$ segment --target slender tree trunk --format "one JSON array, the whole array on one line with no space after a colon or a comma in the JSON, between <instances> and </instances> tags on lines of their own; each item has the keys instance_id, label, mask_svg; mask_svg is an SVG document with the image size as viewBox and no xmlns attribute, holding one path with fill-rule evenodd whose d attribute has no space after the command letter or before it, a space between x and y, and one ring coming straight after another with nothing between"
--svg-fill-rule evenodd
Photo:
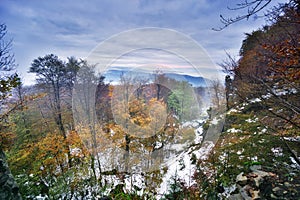
<instances>
[{"instance_id":1,"label":"slender tree trunk","mask_svg":"<svg viewBox=\"0 0 300 200\"><path fill-rule=\"evenodd\" d=\"M161 99L160 98L161 85L159 84L157 84L157 100Z\"/></svg>"},{"instance_id":2,"label":"slender tree trunk","mask_svg":"<svg viewBox=\"0 0 300 200\"><path fill-rule=\"evenodd\" d=\"M95 161L94 152L92 152L91 157L91 168L93 172L94 178L94 180L97 180L96 172L95 165Z\"/></svg>"},{"instance_id":3,"label":"slender tree trunk","mask_svg":"<svg viewBox=\"0 0 300 200\"><path fill-rule=\"evenodd\" d=\"M129 155L130 145L129 147L130 141L130 136L131 135L127 134L125 136L125 151L124 155L125 165L125 172L129 171L128 170L128 163Z\"/></svg>"},{"instance_id":4,"label":"slender tree trunk","mask_svg":"<svg viewBox=\"0 0 300 200\"><path fill-rule=\"evenodd\" d=\"M54 81L52 84L54 96L54 102L55 120L57 125L61 133L64 138L65 141L67 138L66 132L63 124L62 115L61 103L60 88L59 82L54 83ZM70 167L72 167L71 153L69 145L67 143L66 151L67 149L68 165Z\"/></svg>"},{"instance_id":5,"label":"slender tree trunk","mask_svg":"<svg viewBox=\"0 0 300 200\"><path fill-rule=\"evenodd\" d=\"M56 116L57 120L56 122L59 128L59 129L64 137L66 138L66 133L63 125L62 116L61 104L60 89L59 83L57 83L53 86L54 90L54 98L55 102Z\"/></svg>"},{"instance_id":6,"label":"slender tree trunk","mask_svg":"<svg viewBox=\"0 0 300 200\"><path fill-rule=\"evenodd\" d=\"M92 135L92 149L93 159L94 161L92 162L95 162L95 159L96 157L97 161L99 172L99 176L100 182L101 184L102 176L102 172L100 159L99 155L97 151L97 145L96 134L94 126L95 125L91 125L90 127L90 131ZM95 178L96 178L96 174L95 174ZM95 167L94 167L93 171L94 169L95 170ZM94 171L94 173L96 172Z\"/></svg>"}]
</instances>

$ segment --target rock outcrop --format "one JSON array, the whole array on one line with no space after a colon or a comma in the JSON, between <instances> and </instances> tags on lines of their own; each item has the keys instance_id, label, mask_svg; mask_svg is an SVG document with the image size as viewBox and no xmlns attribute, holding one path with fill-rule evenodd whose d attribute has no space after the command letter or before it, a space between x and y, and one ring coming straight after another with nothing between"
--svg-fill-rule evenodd
<instances>
[{"instance_id":1,"label":"rock outcrop","mask_svg":"<svg viewBox=\"0 0 300 200\"><path fill-rule=\"evenodd\" d=\"M14 179L8 167L8 166L4 152L0 149L0 199L7 200L20 200L22 199L20 194L19 193L19 188Z\"/></svg>"},{"instance_id":2,"label":"rock outcrop","mask_svg":"<svg viewBox=\"0 0 300 200\"><path fill-rule=\"evenodd\" d=\"M236 178L236 186L237 190L235 190L234 194L231 194L228 199L231 200L248 200L269 199L298 199L300 194L298 190L297 192L298 185L292 184L288 182L280 183L277 175L271 172L266 172L261 170L261 166L255 165L250 167L251 172L247 173L240 173Z\"/></svg>"}]
</instances>

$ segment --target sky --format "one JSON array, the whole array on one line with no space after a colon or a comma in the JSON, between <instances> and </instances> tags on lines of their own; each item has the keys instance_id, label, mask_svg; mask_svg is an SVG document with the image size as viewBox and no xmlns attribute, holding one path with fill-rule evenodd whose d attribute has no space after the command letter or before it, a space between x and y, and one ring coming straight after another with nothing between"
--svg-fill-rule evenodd
<instances>
[{"instance_id":1,"label":"sky","mask_svg":"<svg viewBox=\"0 0 300 200\"><path fill-rule=\"evenodd\" d=\"M215 31L211 29L221 27L220 14L229 17L234 17L246 11L232 11L226 7L233 7L243 0L115 0L91 0L87 1L77 0L0 0L0 22L7 25L8 32L7 37L13 39L12 53L14 53L18 71L21 75L25 84L33 84L35 78L33 74L27 74L33 60L51 53L58 55L61 59L66 61L68 57L74 56L78 58L90 60L108 55L107 51L112 52L108 66L117 68L124 67L143 67L147 68L155 66L163 70L171 69L177 73L185 73L196 76L195 68L201 71L201 74L209 78L215 76L219 69L217 65L226 59L226 51L233 56L238 56L239 49L246 33L253 31L265 24L264 19L259 17L252 17L247 21L243 21L232 25L221 31ZM271 7L282 1L273 0ZM94 62L98 63L104 61L101 59Z\"/></svg>"}]
</instances>

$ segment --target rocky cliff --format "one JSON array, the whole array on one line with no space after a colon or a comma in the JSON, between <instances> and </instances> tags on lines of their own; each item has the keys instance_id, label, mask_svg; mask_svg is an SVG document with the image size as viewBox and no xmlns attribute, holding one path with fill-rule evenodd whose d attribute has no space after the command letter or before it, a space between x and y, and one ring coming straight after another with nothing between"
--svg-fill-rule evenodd
<instances>
[{"instance_id":1,"label":"rocky cliff","mask_svg":"<svg viewBox=\"0 0 300 200\"><path fill-rule=\"evenodd\" d=\"M0 149L0 199L3 200L20 200L22 199L20 194L19 193L19 188L12 175L8 167L8 166L4 152Z\"/></svg>"}]
</instances>

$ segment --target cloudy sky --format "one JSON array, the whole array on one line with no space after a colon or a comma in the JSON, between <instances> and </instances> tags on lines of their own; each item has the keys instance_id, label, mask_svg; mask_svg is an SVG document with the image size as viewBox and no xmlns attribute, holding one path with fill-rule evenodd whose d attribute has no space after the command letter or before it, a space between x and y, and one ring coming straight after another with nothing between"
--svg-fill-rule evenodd
<instances>
[{"instance_id":1,"label":"cloudy sky","mask_svg":"<svg viewBox=\"0 0 300 200\"><path fill-rule=\"evenodd\" d=\"M243 0L110 0L91 0L87 1L77 0L53 0L49 1L33 0L0 0L0 22L6 24L8 29L8 37L13 38L13 51L18 65L17 69L21 74L26 84L34 83L34 77L27 73L33 59L53 52L65 61L67 57L73 56L84 59L98 55L106 41L114 42L114 45L108 45L114 50L119 49L118 45L126 46L117 56L118 58L111 62L111 66L126 66L143 65L148 67L154 65L167 66L174 69L181 69L176 72L189 72L188 67L196 62L185 64L191 61L186 59L185 54L194 55L193 60L199 54L199 61L204 53L212 62L204 61L195 65L203 65L208 77L216 73L212 69L209 75L209 70L226 58L225 50L233 55L237 55L245 33L256 29L264 24L264 19L255 17L246 21L235 24L222 31L215 31L211 29L222 26L219 20L219 14L230 17L238 15L238 11L229 11L227 7L233 7ZM150 31L157 30L160 35L153 40L144 39L149 43L144 44L141 32L133 30L131 38L124 34L133 29L142 30L146 27L151 27ZM188 48L188 44L199 44L199 49ZM284 1L274 0L271 6ZM169 48L165 45L176 44ZM153 45L154 41L162 45Z\"/></svg>"}]
</instances>

